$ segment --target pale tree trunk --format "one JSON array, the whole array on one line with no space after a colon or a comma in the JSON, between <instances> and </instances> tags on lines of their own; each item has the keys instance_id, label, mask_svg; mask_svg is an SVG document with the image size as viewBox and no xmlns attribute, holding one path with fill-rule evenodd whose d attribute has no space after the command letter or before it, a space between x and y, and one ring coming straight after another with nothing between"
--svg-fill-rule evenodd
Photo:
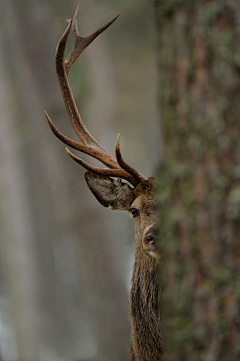
<instances>
[{"instance_id":1,"label":"pale tree trunk","mask_svg":"<svg viewBox=\"0 0 240 361\"><path fill-rule=\"evenodd\" d=\"M8 290L10 293L12 315L15 321L17 337L18 356L25 360L38 360L37 349L36 332L35 293L34 277L36 277L36 268L33 261L35 257L34 253L33 244L34 237L29 210L27 206L28 201L27 197L26 180L23 168L23 159L19 150L19 146L16 140L16 124L13 118L11 110L11 106L13 102L7 82L4 74L5 70L0 57L0 77L1 81L0 92L0 105L1 109L0 118L0 143L2 158L1 156L0 177L1 211L1 245L2 259L6 265L5 276L8 281ZM2 44L1 43L0 48L2 52Z\"/></svg>"},{"instance_id":2,"label":"pale tree trunk","mask_svg":"<svg viewBox=\"0 0 240 361\"><path fill-rule=\"evenodd\" d=\"M6 33L5 44L7 50L9 67L5 64L7 71L13 70L15 77L11 82L14 86L15 108L10 109L11 115L15 120L15 134L18 147L17 153L23 160L14 171L24 175L22 182L26 190L27 203L19 207L23 209L21 217L26 213L31 215L32 239L26 235L25 242L30 242L29 250L34 249L32 257L38 276L29 268L24 269L28 277L35 279L34 289L30 286L29 303L33 297L33 315L28 314L26 320L30 319L34 325L36 332L31 332L30 325L28 331L33 339L32 346L38 345L40 358L47 359L53 354L59 359L90 358L100 360L126 360L129 340L129 330L126 289L116 261L117 257L116 250L108 232L104 231L104 217L92 198L88 200L81 170L65 155L64 148L50 131L43 114L44 109L48 111L60 129L69 135L70 124L64 111L54 71L54 52L57 41L65 26L65 21L60 21L59 33L54 41L50 24L46 18L48 8L35 1L7 1L5 5L5 18L8 22L3 21L2 26ZM68 9L60 14L54 13L54 19L74 13ZM18 328L17 334L19 338L21 326L16 317ZM21 220L21 226L27 231L28 225ZM9 247L7 252L14 257ZM19 191L19 196L23 197L24 193ZM9 246L14 241L11 236ZM27 336L23 344L28 343ZM23 359L30 359L19 354ZM103 237L99 236L101 228ZM99 119L104 117L99 113ZM12 208L9 213L14 212Z\"/></svg>"},{"instance_id":3,"label":"pale tree trunk","mask_svg":"<svg viewBox=\"0 0 240 361\"><path fill-rule=\"evenodd\" d=\"M209 1L189 0L181 2L154 0L157 30L158 52L158 60L160 76L160 95L159 102L165 147L163 161L159 172L157 197L161 212L161 231L159 243L164 256L162 275L163 285L163 314L167 343L167 360L238 361L240 356L239 284L240 280L239 264L240 258L240 179L239 164L240 134L239 130L240 100L240 9L238 0L224 1Z\"/></svg>"}]
</instances>

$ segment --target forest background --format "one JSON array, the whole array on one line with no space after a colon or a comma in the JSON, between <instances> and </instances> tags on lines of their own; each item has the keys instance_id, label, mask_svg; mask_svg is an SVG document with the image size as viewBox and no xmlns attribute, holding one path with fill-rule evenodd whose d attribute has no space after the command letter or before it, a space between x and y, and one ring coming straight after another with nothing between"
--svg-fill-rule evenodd
<instances>
[{"instance_id":1,"label":"forest background","mask_svg":"<svg viewBox=\"0 0 240 361\"><path fill-rule=\"evenodd\" d=\"M76 140L64 106L55 73L54 55L57 43L79 3L75 1L33 0L2 0L0 6L0 129L0 270L0 310L1 316L0 339L0 359L5 361L26 360L127 360L130 333L128 297L133 259L134 227L129 217L121 212L113 212L102 207L92 196L83 179L84 170L69 158L65 151L64 146L51 132L44 116L46 109L60 131ZM117 133L121 133L121 147L124 159L148 176L152 175L159 158L159 125L157 113L157 78L154 42L153 10L150 1L136 1L82 0L78 20L80 33L85 37L120 12L120 18L86 50L71 71L70 80L75 98L84 121L91 133L113 154ZM69 38L68 52L72 43Z\"/></svg>"},{"instance_id":2,"label":"forest background","mask_svg":"<svg viewBox=\"0 0 240 361\"><path fill-rule=\"evenodd\" d=\"M172 0L136 1L84 0L80 7L79 26L82 35L87 35L121 11L121 17L89 47L71 71L70 81L84 121L92 133L109 151L113 153L117 132L121 133L123 158L147 176L158 174L157 201L159 205L161 223L159 245L162 251L163 320L167 343L167 359L173 361L238 361L240 356L240 319L239 315L240 283L240 166L240 101L240 6L238 0ZM83 179L83 170L68 158L63 146L50 131L43 114L46 109L57 127L66 135L75 138L60 95L54 68L54 54L57 42L78 5L76 1L2 0L0 10L0 209L0 305L1 317L0 340L0 358L5 361L66 360L120 361L128 359L127 351L130 337L128 303L133 254L134 225L126 215L103 208L91 195Z\"/></svg>"}]
</instances>

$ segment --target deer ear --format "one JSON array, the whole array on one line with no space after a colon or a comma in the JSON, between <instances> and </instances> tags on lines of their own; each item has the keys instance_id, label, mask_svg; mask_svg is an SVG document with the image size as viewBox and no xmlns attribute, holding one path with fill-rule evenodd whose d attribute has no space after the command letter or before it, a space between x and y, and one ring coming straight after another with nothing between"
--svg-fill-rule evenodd
<instances>
[{"instance_id":1,"label":"deer ear","mask_svg":"<svg viewBox=\"0 0 240 361\"><path fill-rule=\"evenodd\" d=\"M122 183L120 179L113 179L107 176L98 175L91 172L87 171L84 175L86 181L89 188L98 201L105 207L111 206L112 209L117 210L129 210L134 198L133 192L133 188L126 183Z\"/></svg>"}]
</instances>

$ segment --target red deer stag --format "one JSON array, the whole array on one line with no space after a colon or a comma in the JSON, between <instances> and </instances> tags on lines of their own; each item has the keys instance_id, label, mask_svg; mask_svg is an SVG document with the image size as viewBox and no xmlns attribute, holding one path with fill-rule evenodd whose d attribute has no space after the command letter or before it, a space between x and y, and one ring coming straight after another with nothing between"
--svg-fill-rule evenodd
<instances>
[{"instance_id":1,"label":"red deer stag","mask_svg":"<svg viewBox=\"0 0 240 361\"><path fill-rule=\"evenodd\" d=\"M135 223L135 261L132 279L130 314L132 332L130 350L130 357L132 361L161 361L164 351L164 340L161 323L159 306L160 300L160 290L158 272L159 261L161 256L156 244L158 231L157 230L158 215L154 201L154 177L146 178L135 169L123 161L120 151L120 138L118 134L116 145L116 159L96 141L86 128L83 123L74 100L68 78L71 67L82 52L93 40L116 20L119 14L89 36L84 38L79 35L77 24L78 7L73 19L59 41L56 52L56 71L64 102L73 127L82 143L77 142L67 137L57 130L47 114L45 114L50 127L55 135L63 142L73 148L89 155L101 161L107 168L100 168L92 166L77 157L66 148L69 155L87 170L84 175L88 186L99 202L106 207L110 206L114 210L125 210L131 213ZM64 52L70 30L73 24L73 48L64 62ZM121 181L125 179L128 183Z\"/></svg>"}]
</instances>

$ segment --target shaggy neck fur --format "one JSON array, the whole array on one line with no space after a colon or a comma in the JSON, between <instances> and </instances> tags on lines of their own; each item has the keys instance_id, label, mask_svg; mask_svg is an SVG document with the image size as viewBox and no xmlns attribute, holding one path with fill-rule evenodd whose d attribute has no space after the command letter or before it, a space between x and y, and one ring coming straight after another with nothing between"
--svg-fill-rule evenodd
<instances>
[{"instance_id":1,"label":"shaggy neck fur","mask_svg":"<svg viewBox=\"0 0 240 361\"><path fill-rule=\"evenodd\" d=\"M131 361L159 361L163 359L163 354L165 350L163 333L161 323L160 307L161 291L159 283L159 265L158 261L144 253L140 249L136 249L134 269L132 279L131 299L130 308L130 313L132 332L130 351L130 357Z\"/></svg>"}]
</instances>

